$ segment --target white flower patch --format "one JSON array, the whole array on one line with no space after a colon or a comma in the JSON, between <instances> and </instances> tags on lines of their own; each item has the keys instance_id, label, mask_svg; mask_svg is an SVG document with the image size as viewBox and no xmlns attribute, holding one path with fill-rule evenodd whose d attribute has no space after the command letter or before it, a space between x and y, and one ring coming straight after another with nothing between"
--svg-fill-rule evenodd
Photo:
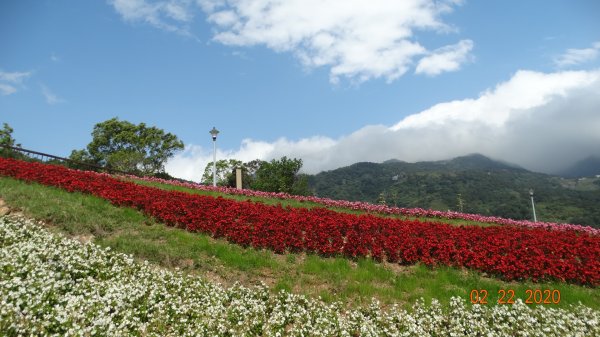
<instances>
[{"instance_id":1,"label":"white flower patch","mask_svg":"<svg viewBox=\"0 0 600 337\"><path fill-rule=\"evenodd\" d=\"M435 300L428 306L422 301L418 301L410 313L397 307L384 310L375 301L369 306L354 310L344 310L340 304L325 304L320 301L284 292L273 294L264 286L253 288L238 286L226 289L198 278L156 268L149 264L135 262L132 257L112 252L89 243L85 244L50 233L41 226L25 219L2 217L0 221L0 336L354 336L600 336L600 312L581 305L571 306L568 310L545 307L530 308L519 300L512 306L468 306L462 298L452 298L449 308L445 309Z\"/></svg>"}]
</instances>

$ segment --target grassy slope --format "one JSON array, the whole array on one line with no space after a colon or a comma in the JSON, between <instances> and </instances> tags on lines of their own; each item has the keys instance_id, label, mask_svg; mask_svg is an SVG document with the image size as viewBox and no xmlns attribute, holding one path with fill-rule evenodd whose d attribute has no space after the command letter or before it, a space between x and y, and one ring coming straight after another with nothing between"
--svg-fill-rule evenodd
<instances>
[{"instance_id":1,"label":"grassy slope","mask_svg":"<svg viewBox=\"0 0 600 337\"><path fill-rule=\"evenodd\" d=\"M372 296L387 304L396 303L406 308L418 298L438 298L445 306L450 296L460 296L467 299L472 289L487 289L492 303L498 299L498 289L514 289L518 298L525 299L525 289L558 289L562 293L560 307L579 302L600 311L600 290L557 283L534 284L530 283L508 283L484 277L476 272L446 268L431 270L423 266L402 267L397 265L384 265L365 259L353 261L342 258L322 258L314 255L298 254L277 255L271 252L243 248L200 234L167 227L132 209L114 207L102 199L78 193L69 193L55 188L26 183L9 178L0 177L0 196L10 206L21 211L26 215L46 222L55 230L85 239L91 239L99 245L108 246L117 251L132 254L140 259L146 259L167 268L180 268L187 271L227 285L237 281L249 285L262 281L275 290L284 289L313 296L320 296L326 301L342 300L350 305L368 303Z\"/></svg>"}]
</instances>

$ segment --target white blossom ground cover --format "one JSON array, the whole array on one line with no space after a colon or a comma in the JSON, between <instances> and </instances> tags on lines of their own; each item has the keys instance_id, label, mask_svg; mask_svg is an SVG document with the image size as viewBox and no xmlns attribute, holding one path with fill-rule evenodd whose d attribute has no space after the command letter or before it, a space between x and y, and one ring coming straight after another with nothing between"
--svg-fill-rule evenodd
<instances>
[{"instance_id":1,"label":"white blossom ground cover","mask_svg":"<svg viewBox=\"0 0 600 337\"><path fill-rule=\"evenodd\" d=\"M426 306L421 300L408 312L396 307L381 309L377 303L361 309L347 310L340 304L325 304L321 301L283 292L272 295L266 287L246 288L239 285L226 289L197 277L160 269L149 264L136 262L129 256L112 252L108 249L66 238L52 233L30 220L12 217L0 217L0 336L600 336L600 312L581 305L560 309L541 306L530 308L517 299L517 304L496 306L467 305L462 298L452 298L449 309L443 310L437 300Z\"/></svg>"}]
</instances>

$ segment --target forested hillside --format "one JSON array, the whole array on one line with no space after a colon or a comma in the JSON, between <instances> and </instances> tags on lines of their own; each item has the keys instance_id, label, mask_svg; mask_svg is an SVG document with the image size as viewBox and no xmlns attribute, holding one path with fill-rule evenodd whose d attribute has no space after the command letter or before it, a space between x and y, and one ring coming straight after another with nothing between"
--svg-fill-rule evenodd
<instances>
[{"instance_id":1,"label":"forested hillside","mask_svg":"<svg viewBox=\"0 0 600 337\"><path fill-rule=\"evenodd\" d=\"M566 222L600 227L600 178L569 179L531 172L511 164L495 161L481 155L471 155L446 161L410 163L392 160L380 164L372 163L361 163L311 176L309 182L311 188L317 196L339 199L366 201L404 207L417 207L459 211L519 219L531 219L532 214L529 190L533 188L538 220Z\"/></svg>"}]
</instances>

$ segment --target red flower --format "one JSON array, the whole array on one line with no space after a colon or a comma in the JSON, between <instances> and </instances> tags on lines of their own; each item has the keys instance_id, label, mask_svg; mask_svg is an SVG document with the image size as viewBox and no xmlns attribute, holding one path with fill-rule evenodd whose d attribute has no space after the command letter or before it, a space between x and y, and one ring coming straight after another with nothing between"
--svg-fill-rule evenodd
<instances>
[{"instance_id":1,"label":"red flower","mask_svg":"<svg viewBox=\"0 0 600 337\"><path fill-rule=\"evenodd\" d=\"M336 212L322 208L286 208L253 202L167 191L118 180L108 175L68 169L64 167L0 158L0 175L62 188L68 191L88 193L108 200L115 205L136 208L168 225L209 234L243 246L268 249L278 252L314 252L324 256L343 255L352 258L370 256L375 259L406 264L421 262L428 265L445 265L471 268L508 279L557 280L596 286L600 283L600 237L593 232L577 230L553 230L512 225L484 227L470 226L454 226L447 224L376 217L372 215L355 215Z\"/></svg>"}]
</instances>

